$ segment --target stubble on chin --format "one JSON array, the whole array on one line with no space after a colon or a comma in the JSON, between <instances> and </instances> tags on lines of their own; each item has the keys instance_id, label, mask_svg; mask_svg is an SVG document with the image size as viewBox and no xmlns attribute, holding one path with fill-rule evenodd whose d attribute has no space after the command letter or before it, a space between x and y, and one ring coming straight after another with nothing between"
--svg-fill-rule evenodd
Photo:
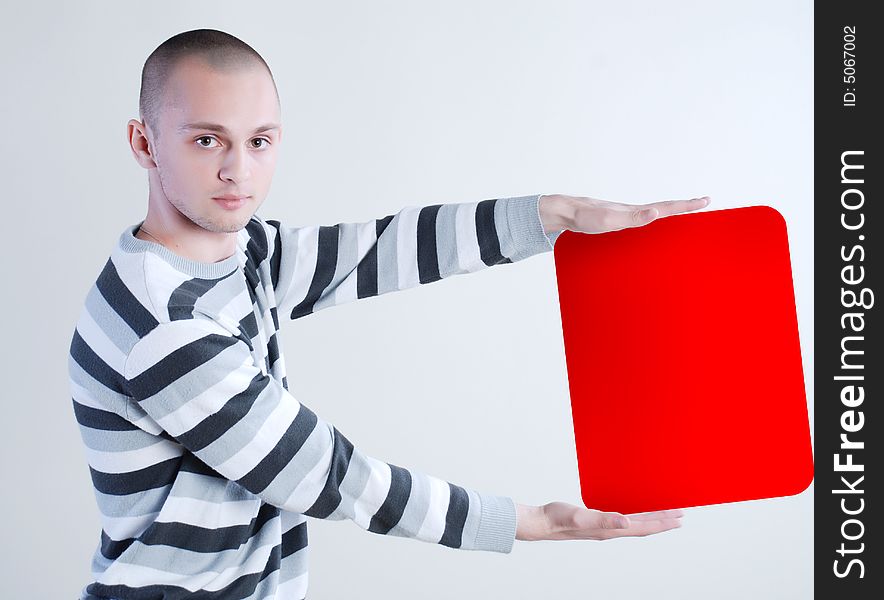
<instances>
[{"instance_id":1,"label":"stubble on chin","mask_svg":"<svg viewBox=\"0 0 884 600\"><path fill-rule=\"evenodd\" d=\"M218 233L235 233L241 231L249 221L249 218L241 217L235 220L231 219L222 221L209 218L203 218L198 221L194 220L195 223L206 230Z\"/></svg>"},{"instance_id":2,"label":"stubble on chin","mask_svg":"<svg viewBox=\"0 0 884 600\"><path fill-rule=\"evenodd\" d=\"M193 223L205 230L217 233L235 233L241 231L251 219L251 215L246 216L242 215L233 216L232 215L225 219L215 217L211 215L198 214L187 207L184 203L170 201L170 203L185 217Z\"/></svg>"}]
</instances>

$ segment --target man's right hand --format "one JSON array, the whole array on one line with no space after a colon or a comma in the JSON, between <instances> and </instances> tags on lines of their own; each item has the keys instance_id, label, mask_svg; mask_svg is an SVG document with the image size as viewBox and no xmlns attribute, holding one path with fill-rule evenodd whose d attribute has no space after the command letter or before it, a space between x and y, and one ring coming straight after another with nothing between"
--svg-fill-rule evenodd
<instances>
[{"instance_id":1,"label":"man's right hand","mask_svg":"<svg viewBox=\"0 0 884 600\"><path fill-rule=\"evenodd\" d=\"M531 506L516 504L517 522L516 539L525 541L548 540L579 539L605 540L619 537L636 536L645 536L681 527L682 509L676 509L626 515L614 512L604 512L577 506L562 502L554 502L539 506Z\"/></svg>"}]
</instances>

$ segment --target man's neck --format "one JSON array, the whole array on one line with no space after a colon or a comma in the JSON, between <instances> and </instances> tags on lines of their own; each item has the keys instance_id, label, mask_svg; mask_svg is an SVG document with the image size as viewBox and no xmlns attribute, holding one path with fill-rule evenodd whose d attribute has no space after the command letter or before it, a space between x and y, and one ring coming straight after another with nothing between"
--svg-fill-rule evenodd
<instances>
[{"instance_id":1,"label":"man's neck","mask_svg":"<svg viewBox=\"0 0 884 600\"><path fill-rule=\"evenodd\" d=\"M173 237L165 235L161 226L153 224L146 219L136 233L135 237L142 240L160 244L172 252L185 258L199 262L208 263L220 262L233 255L236 249L236 233L225 234L224 245L220 246L216 244L207 245L202 237L183 232Z\"/></svg>"}]
</instances>

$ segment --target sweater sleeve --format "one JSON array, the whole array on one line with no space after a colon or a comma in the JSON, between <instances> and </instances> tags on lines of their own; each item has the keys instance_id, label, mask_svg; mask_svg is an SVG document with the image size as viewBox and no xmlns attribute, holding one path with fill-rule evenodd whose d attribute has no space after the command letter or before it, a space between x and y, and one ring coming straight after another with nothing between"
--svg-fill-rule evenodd
<instances>
[{"instance_id":1,"label":"sweater sleeve","mask_svg":"<svg viewBox=\"0 0 884 600\"><path fill-rule=\"evenodd\" d=\"M479 271L491 266L519 261L539 253L553 250L555 241L561 231L546 233L540 218L539 201L542 194L472 202L405 207L395 214L361 223L341 223L331 226L288 226L275 220L266 220L272 280L279 314L295 319L328 307L436 281L454 275Z\"/></svg>"},{"instance_id":2,"label":"sweater sleeve","mask_svg":"<svg viewBox=\"0 0 884 600\"><path fill-rule=\"evenodd\" d=\"M407 537L460 549L510 552L515 539L516 513L512 498L486 494L367 456L334 427L297 400L278 380L263 373L254 363L246 339L233 334L213 319L196 317L159 324L137 342L127 356L124 371L129 393L139 407L174 439L220 475L281 509L324 519L349 519L370 532Z\"/></svg>"}]
</instances>

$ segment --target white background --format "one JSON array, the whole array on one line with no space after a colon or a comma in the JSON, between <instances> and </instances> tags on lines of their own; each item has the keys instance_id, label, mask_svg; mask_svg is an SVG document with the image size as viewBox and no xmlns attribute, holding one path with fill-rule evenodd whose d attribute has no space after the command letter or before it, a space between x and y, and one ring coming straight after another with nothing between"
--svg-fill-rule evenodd
<instances>
[{"instance_id":1,"label":"white background","mask_svg":"<svg viewBox=\"0 0 884 600\"><path fill-rule=\"evenodd\" d=\"M68 392L66 351L82 301L123 228L145 217L148 180L126 146L126 121L136 117L142 62L160 42L181 31L208 26L232 33L258 49L273 70L282 98L285 139L272 190L259 215L299 224L363 221L393 213L401 207L540 193L565 193L633 203L712 195L710 210L766 203L784 214L788 228L808 402L813 407L812 3L794 1L444 2L81 2L19 4L2 18L2 115L4 331L1 534L6 550L0 565L4 597L73 598L87 582L100 528L88 470ZM552 252L524 261L334 308L282 325L290 391L372 456L526 504L580 500ZM511 554L459 551L422 542L367 533L353 523L310 520L310 598L515 598L806 599L812 597L812 486L799 496L689 509L682 529L651 537L600 542L517 542Z\"/></svg>"}]
</instances>

